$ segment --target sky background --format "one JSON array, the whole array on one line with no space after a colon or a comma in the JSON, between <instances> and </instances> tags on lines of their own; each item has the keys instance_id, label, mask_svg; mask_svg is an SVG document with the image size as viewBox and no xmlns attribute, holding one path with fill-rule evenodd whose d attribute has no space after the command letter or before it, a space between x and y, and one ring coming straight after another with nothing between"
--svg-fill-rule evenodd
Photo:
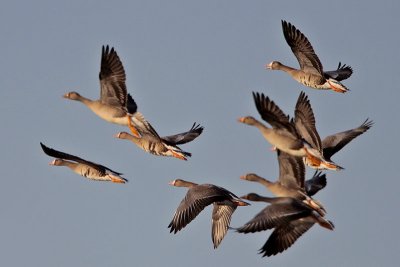
<instances>
[{"instance_id":1,"label":"sky background","mask_svg":"<svg viewBox=\"0 0 400 267\"><path fill-rule=\"evenodd\" d=\"M398 228L400 182L397 169L399 125L399 49L400 1L336 1L332 3L317 1L160 1L2 1L0 12L1 57L0 101L2 185L0 189L0 266L300 266L397 266L400 232ZM279 175L276 154L269 151L270 146L256 129L236 122L238 117L249 115L259 118L251 96L252 91L264 92L287 113L292 116L297 98L302 89L309 96L317 121L317 127L322 137L359 126L367 117L375 122L372 129L356 139L332 159L346 168L343 172L328 172L328 186L316 196L325 206L336 228L332 233L316 225L284 253L264 259L257 252L271 232L244 235L229 232L218 249L214 251L211 239L211 206L206 209L182 231L175 235L169 233L168 224L187 189L168 186L169 181L180 178L199 183L214 183L240 195L251 192L267 195L264 187L238 179L250 171L273 180ZM169 135L188 130L195 120L206 128L197 140L180 147L194 154L187 162L148 154L127 141L113 138L114 134L128 128L104 122L80 103L66 100L61 96L71 90L93 99L99 98L98 72L100 67L101 45L114 46L122 61L127 75L127 88L136 100L140 111L161 135ZM335 69L339 61L353 67L354 75L343 83L352 91L346 94L308 89L282 72L265 70L264 65L275 59L297 68L298 63L284 39L281 28L281 18L291 22L308 37L326 70ZM52 159L42 152L39 143L99 163L124 173L129 182L125 185L91 181L75 174L66 168L48 166ZM246 222L265 206L255 202L251 207L239 207L233 215L231 226L236 227Z\"/></svg>"}]
</instances>

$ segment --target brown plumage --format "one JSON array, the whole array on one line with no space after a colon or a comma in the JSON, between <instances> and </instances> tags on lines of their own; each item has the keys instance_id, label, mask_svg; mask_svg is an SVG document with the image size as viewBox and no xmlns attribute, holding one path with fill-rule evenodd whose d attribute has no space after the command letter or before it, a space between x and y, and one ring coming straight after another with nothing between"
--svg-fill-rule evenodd
<instances>
[{"instance_id":1,"label":"brown plumage","mask_svg":"<svg viewBox=\"0 0 400 267\"><path fill-rule=\"evenodd\" d=\"M191 153L183 151L178 145L187 143L193 140L199 136L203 132L203 128L198 124L194 123L189 131L170 136L160 137L153 127L143 118L139 112L134 117L141 122L141 126L137 128L141 137L142 138L138 138L125 132L121 132L115 135L116 138L129 140L145 151L155 155L164 156L169 156L184 160L191 156Z\"/></svg>"},{"instance_id":2,"label":"brown plumage","mask_svg":"<svg viewBox=\"0 0 400 267\"><path fill-rule=\"evenodd\" d=\"M277 61L273 61L267 65L266 68L274 70L281 70L287 73L295 80L310 88L327 90L330 89L337 92L344 93L350 90L339 82L352 76L353 71L350 66L343 65L339 62L337 70L324 72L323 67L311 44L305 35L302 33L294 26L290 23L282 20L282 28L285 39L298 61L301 69L296 69L285 65Z\"/></svg>"},{"instance_id":3,"label":"brown plumage","mask_svg":"<svg viewBox=\"0 0 400 267\"><path fill-rule=\"evenodd\" d=\"M267 241L260 250L260 253L263 253L263 257L274 255L283 251L290 247L296 240L316 223L325 228L331 230L335 229L333 223L325 219L303 202L293 198L287 197L280 197L274 198L264 197L254 193L251 193L241 197L241 198L252 201L259 201L271 203L261 211L252 219L241 227L235 229L240 233L251 233L268 230L274 228L275 228L273 232Z\"/></svg>"},{"instance_id":4,"label":"brown plumage","mask_svg":"<svg viewBox=\"0 0 400 267\"><path fill-rule=\"evenodd\" d=\"M321 141L320 136L316 128L316 122L312 108L309 100L305 93L301 91L296 105L294 123L297 131L307 143L309 143L312 147L317 149L323 156L326 162L315 160L310 160L310 158L305 158L305 164L315 169L332 169L337 170L343 168L331 162L331 157L355 138L370 129L373 125L373 121L366 119L359 127L331 135L326 137Z\"/></svg>"},{"instance_id":5,"label":"brown plumage","mask_svg":"<svg viewBox=\"0 0 400 267\"><path fill-rule=\"evenodd\" d=\"M309 99L300 96L296 107L296 117L298 113L304 115L302 120L295 118L295 122L289 119L288 115L284 114L282 110L268 97L263 94L252 92L256 107L263 120L270 124L273 128L270 128L250 116L240 118L239 122L254 126L259 129L266 140L278 149L293 156L302 157L307 157L311 161L328 169L339 170L343 168L324 159L321 149L314 147L312 143L306 142L299 131L302 128L298 128L297 121L302 122L302 126L308 131L315 131L314 135L318 135L315 128L308 128L308 126L313 124L307 121L309 112L309 110L303 110L303 106L312 107L307 103L301 103Z\"/></svg>"},{"instance_id":6,"label":"brown plumage","mask_svg":"<svg viewBox=\"0 0 400 267\"><path fill-rule=\"evenodd\" d=\"M307 165L315 169L321 169L340 170L344 168L325 158L325 154L323 152L322 143L318 132L316 128L316 122L312 108L309 100L307 96L304 92L301 92L298 98L295 109L294 123L296 130L301 137L314 149L316 149L312 151L317 151L317 155L311 155L305 158Z\"/></svg>"},{"instance_id":7,"label":"brown plumage","mask_svg":"<svg viewBox=\"0 0 400 267\"><path fill-rule=\"evenodd\" d=\"M188 224L207 206L213 204L212 221L212 237L214 248L217 248L226 234L230 223L231 217L237 206L245 206L250 204L243 201L231 192L221 187L210 184L203 184L199 185L195 183L186 181L181 179L177 179L169 183L172 185L179 187L187 187L188 191L184 199L182 200L175 213L172 220L168 226L170 228L170 232L176 233L182 229Z\"/></svg>"},{"instance_id":8,"label":"brown plumage","mask_svg":"<svg viewBox=\"0 0 400 267\"><path fill-rule=\"evenodd\" d=\"M277 150L277 155L279 167L279 175L277 180L273 182L258 175L253 173L249 173L240 177L241 179L262 184L277 197L292 197L303 200L315 194L326 186L326 175L316 171L311 179L305 181L305 167L301 158L291 156L286 153Z\"/></svg>"},{"instance_id":9,"label":"brown plumage","mask_svg":"<svg viewBox=\"0 0 400 267\"><path fill-rule=\"evenodd\" d=\"M331 160L331 157L345 146L355 138L370 129L373 125L373 121L366 119L359 127L327 136L322 141L322 148L324 157L328 160Z\"/></svg>"},{"instance_id":10,"label":"brown plumage","mask_svg":"<svg viewBox=\"0 0 400 267\"><path fill-rule=\"evenodd\" d=\"M100 98L97 100L91 100L82 96L76 92L65 93L64 98L81 102L101 118L109 122L121 125L129 126L130 130L135 136L140 137L136 129L132 123L132 118L137 111L137 105L131 96L127 92L125 81L126 81L125 72L121 61L115 50L107 45L106 47L102 47L101 63L99 76L100 82Z\"/></svg>"},{"instance_id":11,"label":"brown plumage","mask_svg":"<svg viewBox=\"0 0 400 267\"><path fill-rule=\"evenodd\" d=\"M49 164L56 166L65 166L69 168L76 173L82 176L92 180L105 181L110 181L116 183L124 183L129 181L121 176L120 177L121 173L112 170L102 165L88 161L76 156L50 148L41 143L40 144L43 150L47 155L56 158Z\"/></svg>"},{"instance_id":12,"label":"brown plumage","mask_svg":"<svg viewBox=\"0 0 400 267\"><path fill-rule=\"evenodd\" d=\"M277 154L279 166L279 176L276 182L272 182L255 174L251 173L240 177L241 179L254 182L257 182L263 185L277 197L290 197L303 202L318 213L323 216L326 212L322 204L312 198L308 191L306 191L305 183L305 167L301 158L295 157L278 150ZM326 183L326 178L324 177L317 178L313 177L309 183L315 183L311 193L315 194L318 190L323 188ZM308 183L307 186L310 187Z\"/></svg>"}]
</instances>

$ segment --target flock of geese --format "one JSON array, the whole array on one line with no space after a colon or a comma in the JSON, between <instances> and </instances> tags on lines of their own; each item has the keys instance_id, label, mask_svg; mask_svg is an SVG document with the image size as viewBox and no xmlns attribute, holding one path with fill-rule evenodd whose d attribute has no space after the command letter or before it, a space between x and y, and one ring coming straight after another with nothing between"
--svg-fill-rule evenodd
<instances>
[{"instance_id":1,"label":"flock of geese","mask_svg":"<svg viewBox=\"0 0 400 267\"><path fill-rule=\"evenodd\" d=\"M374 123L367 118L359 127L330 135L321 140L316 128L314 113L307 95L303 91L299 95L292 118L286 114L267 96L262 93L253 92L254 103L261 117L270 127L251 116L241 117L237 121L257 128L277 153L279 168L279 177L273 182L252 173L241 176L240 179L260 183L276 197L267 197L252 193L239 197L226 189L212 184L198 184L180 179L176 179L170 182L172 186L189 188L186 195L179 205L168 227L172 233L176 233L185 227L206 207L212 204L212 240L214 248L218 247L229 229L245 234L274 229L266 242L259 251L264 256L276 255L287 249L303 234L316 224L330 230L334 229L333 223L325 218L326 211L322 204L312 197L327 185L326 176L320 170L339 170L344 169L332 161L331 157L355 138L368 130ZM191 153L184 151L178 146L194 140L203 132L203 127L196 123L186 132L168 136L160 137L157 132L138 110L137 104L127 91L125 82L126 78L123 66L114 48L102 46L100 78L100 100L90 100L75 92L65 93L64 98L81 102L99 117L111 123L128 126L131 132L116 133L116 138L129 140L145 151L158 156L168 156L183 160L187 160ZM349 90L340 82L352 75L352 67L340 64L335 71L324 71L321 63L305 35L288 22L282 21L283 34L299 63L300 69L292 68L274 60L265 67L274 70L281 70L287 73L294 79L307 87L344 93ZM56 166L66 166L76 173L92 180L109 181L116 183L124 183L128 181L118 172L107 167L49 147L40 142L43 151L48 155L55 158L50 164ZM237 207L250 205L244 200L267 202L267 206L241 227L230 228L231 217ZM305 180L306 165L316 170L311 179Z\"/></svg>"}]
</instances>

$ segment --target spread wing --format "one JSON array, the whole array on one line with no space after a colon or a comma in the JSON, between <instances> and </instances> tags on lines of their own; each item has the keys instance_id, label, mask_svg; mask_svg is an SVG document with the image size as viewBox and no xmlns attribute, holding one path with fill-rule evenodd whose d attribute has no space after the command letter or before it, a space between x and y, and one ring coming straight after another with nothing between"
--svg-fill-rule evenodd
<instances>
[{"instance_id":1,"label":"spread wing","mask_svg":"<svg viewBox=\"0 0 400 267\"><path fill-rule=\"evenodd\" d=\"M330 159L334 154L340 150L355 138L360 135L362 134L372 127L373 123L373 121L366 119L359 127L349 130L341 132L328 136L324 139L322 143L323 153L325 159L330 160Z\"/></svg>"},{"instance_id":2,"label":"spread wing","mask_svg":"<svg viewBox=\"0 0 400 267\"><path fill-rule=\"evenodd\" d=\"M168 228L171 228L170 231L176 233L182 229L194 219L205 207L214 203L215 202L219 202L231 197L227 191L220 190L220 187L215 186L206 184L204 185L198 185L194 187L189 189L184 199L182 200L175 213L172 220L168 226Z\"/></svg>"},{"instance_id":3,"label":"spread wing","mask_svg":"<svg viewBox=\"0 0 400 267\"><path fill-rule=\"evenodd\" d=\"M260 212L252 219L244 225L236 230L237 232L244 233L252 233L271 229L280 225L286 224L295 219L303 217L309 214L310 211L305 209L301 209L292 205L283 203L273 204L269 205Z\"/></svg>"},{"instance_id":4,"label":"spread wing","mask_svg":"<svg viewBox=\"0 0 400 267\"><path fill-rule=\"evenodd\" d=\"M100 95L100 99L102 103L114 106L119 106L126 107L127 99L127 91L125 82L126 78L124 69L122 64L114 48L109 49L108 44L105 48L103 45L102 49L101 66L99 75L101 91Z\"/></svg>"},{"instance_id":5,"label":"spread wing","mask_svg":"<svg viewBox=\"0 0 400 267\"><path fill-rule=\"evenodd\" d=\"M270 124L274 128L278 128L285 129L292 133L295 133L295 129L289 120L289 116L283 113L283 111L271 100L262 93L254 93L253 91L253 96L256 107L259 113L263 120Z\"/></svg>"},{"instance_id":6,"label":"spread wing","mask_svg":"<svg viewBox=\"0 0 400 267\"><path fill-rule=\"evenodd\" d=\"M149 122L148 122L140 112L135 112L135 114L131 117L132 123L133 123L135 127L142 136L145 135L150 135L156 138L161 139L159 135Z\"/></svg>"},{"instance_id":7,"label":"spread wing","mask_svg":"<svg viewBox=\"0 0 400 267\"><path fill-rule=\"evenodd\" d=\"M279 167L279 180L282 185L289 188L304 188L305 170L305 166L301 157L292 156L284 152L277 150L278 161Z\"/></svg>"},{"instance_id":8,"label":"spread wing","mask_svg":"<svg viewBox=\"0 0 400 267\"><path fill-rule=\"evenodd\" d=\"M300 219L298 220L294 220L289 223L283 224L276 228L275 229L270 236L267 241L259 251L260 254L263 254L263 257L275 255L282 252L287 249L295 243L298 238L299 238L313 226L315 222L307 220Z\"/></svg>"},{"instance_id":9,"label":"spread wing","mask_svg":"<svg viewBox=\"0 0 400 267\"><path fill-rule=\"evenodd\" d=\"M296 57L299 63L300 67L303 71L318 75L323 75L323 69L322 65L311 44L305 35L298 30L295 26L288 22L282 20L282 28L285 39Z\"/></svg>"},{"instance_id":10,"label":"spread wing","mask_svg":"<svg viewBox=\"0 0 400 267\"><path fill-rule=\"evenodd\" d=\"M306 141L314 148L320 151L322 150L321 140L316 128L316 124L314 114L311 105L307 96L304 92L301 92L297 101L295 109L295 114L294 123L297 131L305 141Z\"/></svg>"},{"instance_id":11,"label":"spread wing","mask_svg":"<svg viewBox=\"0 0 400 267\"><path fill-rule=\"evenodd\" d=\"M232 214L236 210L237 206L235 205L229 205L217 203L214 203L214 205L212 215L212 241L213 239L214 248L217 248L226 234L230 224Z\"/></svg>"}]
</instances>

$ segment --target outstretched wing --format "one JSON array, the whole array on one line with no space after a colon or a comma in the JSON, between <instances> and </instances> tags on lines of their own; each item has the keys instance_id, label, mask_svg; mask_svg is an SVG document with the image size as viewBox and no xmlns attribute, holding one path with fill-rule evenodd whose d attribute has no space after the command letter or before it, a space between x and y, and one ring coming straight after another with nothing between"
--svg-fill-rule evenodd
<instances>
[{"instance_id":1,"label":"outstretched wing","mask_svg":"<svg viewBox=\"0 0 400 267\"><path fill-rule=\"evenodd\" d=\"M340 150L355 138L360 135L362 134L372 127L373 123L373 121L366 119L359 127L349 130L337 133L326 137L322 142L323 154L325 158L325 159L330 160L330 159L334 154Z\"/></svg>"},{"instance_id":2,"label":"outstretched wing","mask_svg":"<svg viewBox=\"0 0 400 267\"><path fill-rule=\"evenodd\" d=\"M283 20L282 21L282 26L284 37L298 61L301 69L307 72L323 76L323 69L322 65L311 44L305 35L301 32L292 24Z\"/></svg>"},{"instance_id":3,"label":"outstretched wing","mask_svg":"<svg viewBox=\"0 0 400 267\"><path fill-rule=\"evenodd\" d=\"M245 233L252 233L271 229L280 225L289 223L291 221L308 215L310 211L306 209L301 209L292 205L283 203L281 204L272 204L268 206L261 211L252 219L243 226L238 228L236 232Z\"/></svg>"},{"instance_id":4,"label":"outstretched wing","mask_svg":"<svg viewBox=\"0 0 400 267\"><path fill-rule=\"evenodd\" d=\"M160 136L159 135L149 122L148 122L140 112L135 112L131 119L135 127L139 132L141 135L145 135L147 134L159 139L160 139Z\"/></svg>"},{"instance_id":5,"label":"outstretched wing","mask_svg":"<svg viewBox=\"0 0 400 267\"><path fill-rule=\"evenodd\" d=\"M296 104L295 111L294 123L297 131L305 141L307 141L311 146L319 151L322 149L320 137L317 131L315 119L313 111L307 95L302 91L299 96L298 100Z\"/></svg>"},{"instance_id":6,"label":"outstretched wing","mask_svg":"<svg viewBox=\"0 0 400 267\"><path fill-rule=\"evenodd\" d=\"M299 237L300 237L306 232L314 225L314 221L299 219L286 224L281 225L274 230L266 242L263 246L259 251L260 254L263 254L263 257L275 255L282 252L287 249L295 243Z\"/></svg>"},{"instance_id":7,"label":"outstretched wing","mask_svg":"<svg viewBox=\"0 0 400 267\"><path fill-rule=\"evenodd\" d=\"M214 248L217 248L226 234L230 224L232 214L236 210L237 206L235 205L229 205L217 203L214 203L214 205L212 215L212 241L213 239Z\"/></svg>"},{"instance_id":8,"label":"outstretched wing","mask_svg":"<svg viewBox=\"0 0 400 267\"><path fill-rule=\"evenodd\" d=\"M126 107L127 99L127 91L125 82L126 78L124 69L122 63L119 58L116 51L112 47L110 51L108 44L105 48L103 45L102 49L101 66L99 75L101 91L100 95L100 99L102 103L114 106L119 106Z\"/></svg>"},{"instance_id":9,"label":"outstretched wing","mask_svg":"<svg viewBox=\"0 0 400 267\"><path fill-rule=\"evenodd\" d=\"M301 189L304 187L305 171L305 165L301 157L296 157L288 154L277 149L278 162L279 166L279 180L282 185L288 188L294 188Z\"/></svg>"},{"instance_id":10,"label":"outstretched wing","mask_svg":"<svg viewBox=\"0 0 400 267\"><path fill-rule=\"evenodd\" d=\"M275 103L262 93L257 93L253 92L253 96L256 107L259 113L263 120L273 126L271 127L285 129L293 133L296 131L292 125L289 120L289 116L283 113L283 112Z\"/></svg>"},{"instance_id":11,"label":"outstretched wing","mask_svg":"<svg viewBox=\"0 0 400 267\"><path fill-rule=\"evenodd\" d=\"M221 191L219 187L212 185L206 184L198 185L194 187L189 189L184 199L182 200L175 213L172 220L168 226L168 228L171 228L170 231L176 233L182 229L188 224L206 207L216 202L222 201L226 199L231 197L230 192L225 189Z\"/></svg>"}]
</instances>

